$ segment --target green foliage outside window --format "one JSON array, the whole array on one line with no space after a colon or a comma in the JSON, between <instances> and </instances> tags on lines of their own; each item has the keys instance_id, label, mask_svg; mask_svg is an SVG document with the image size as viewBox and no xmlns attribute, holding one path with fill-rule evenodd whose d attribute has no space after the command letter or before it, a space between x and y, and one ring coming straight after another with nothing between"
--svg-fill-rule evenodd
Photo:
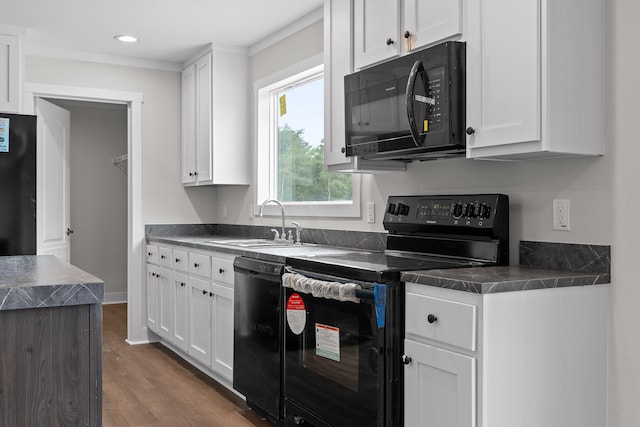
<instances>
[{"instance_id":1,"label":"green foliage outside window","mask_svg":"<svg viewBox=\"0 0 640 427\"><path fill-rule=\"evenodd\" d=\"M338 201L352 201L352 178L351 174L329 173L324 168L324 139L319 145L314 147L304 140L304 130L294 130L287 125L278 128L278 180L277 197L280 201L289 202Z\"/></svg>"}]
</instances>

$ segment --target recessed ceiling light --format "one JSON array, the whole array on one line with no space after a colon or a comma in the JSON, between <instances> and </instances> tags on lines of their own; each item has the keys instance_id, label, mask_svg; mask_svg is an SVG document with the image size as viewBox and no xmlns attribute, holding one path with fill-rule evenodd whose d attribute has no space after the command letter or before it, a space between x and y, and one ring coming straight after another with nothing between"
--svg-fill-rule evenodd
<instances>
[{"instance_id":1,"label":"recessed ceiling light","mask_svg":"<svg viewBox=\"0 0 640 427\"><path fill-rule=\"evenodd\" d=\"M115 39L122 42L130 43L137 42L138 40L136 37L128 35L118 35L113 37L115 38Z\"/></svg>"}]
</instances>

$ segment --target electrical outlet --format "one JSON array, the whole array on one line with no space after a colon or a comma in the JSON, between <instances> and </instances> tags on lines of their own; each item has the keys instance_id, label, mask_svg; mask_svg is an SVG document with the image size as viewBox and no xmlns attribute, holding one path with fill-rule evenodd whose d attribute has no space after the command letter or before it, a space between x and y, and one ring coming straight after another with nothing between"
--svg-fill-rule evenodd
<instances>
[{"instance_id":1,"label":"electrical outlet","mask_svg":"<svg viewBox=\"0 0 640 427\"><path fill-rule=\"evenodd\" d=\"M553 199L553 230L566 231L570 231L570 199Z\"/></svg>"},{"instance_id":2,"label":"electrical outlet","mask_svg":"<svg viewBox=\"0 0 640 427\"><path fill-rule=\"evenodd\" d=\"M370 223L375 223L375 203L373 202L368 202L367 205L367 222Z\"/></svg>"}]
</instances>

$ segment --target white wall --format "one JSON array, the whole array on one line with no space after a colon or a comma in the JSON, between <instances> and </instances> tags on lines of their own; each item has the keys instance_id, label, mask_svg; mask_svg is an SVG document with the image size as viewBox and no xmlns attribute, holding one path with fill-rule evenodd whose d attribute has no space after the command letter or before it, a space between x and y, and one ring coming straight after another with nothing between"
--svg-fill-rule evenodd
<instances>
[{"instance_id":1,"label":"white wall","mask_svg":"<svg viewBox=\"0 0 640 427\"><path fill-rule=\"evenodd\" d=\"M108 104L100 107L87 103L68 104L56 102L71 113L70 174L70 220L74 233L71 237L71 263L84 270L102 279L105 283L105 302L121 302L127 300L127 175L111 163L113 158L127 153L127 109L125 105L115 106Z\"/></svg>"},{"instance_id":2,"label":"white wall","mask_svg":"<svg viewBox=\"0 0 640 427\"><path fill-rule=\"evenodd\" d=\"M100 64L81 61L28 56L25 61L25 81L29 82L126 91L143 93L144 101L142 108L143 158L142 183L142 217L144 223L195 223L216 221L214 208L216 192L214 188L185 189L181 184L180 145L180 101L181 77L179 72L153 70L115 65Z\"/></svg>"}]
</instances>

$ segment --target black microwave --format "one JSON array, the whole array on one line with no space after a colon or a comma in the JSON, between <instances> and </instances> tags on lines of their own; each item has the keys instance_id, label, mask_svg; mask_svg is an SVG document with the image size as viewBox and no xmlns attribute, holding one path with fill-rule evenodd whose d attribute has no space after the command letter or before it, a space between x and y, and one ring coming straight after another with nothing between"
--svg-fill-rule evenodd
<instances>
[{"instance_id":1,"label":"black microwave","mask_svg":"<svg viewBox=\"0 0 640 427\"><path fill-rule=\"evenodd\" d=\"M464 42L446 42L345 76L345 113L346 142L345 151L347 156L358 156L364 159L376 159L413 161L464 155L466 148L465 121L466 99L466 79L465 72L466 46Z\"/></svg>"}]
</instances>

